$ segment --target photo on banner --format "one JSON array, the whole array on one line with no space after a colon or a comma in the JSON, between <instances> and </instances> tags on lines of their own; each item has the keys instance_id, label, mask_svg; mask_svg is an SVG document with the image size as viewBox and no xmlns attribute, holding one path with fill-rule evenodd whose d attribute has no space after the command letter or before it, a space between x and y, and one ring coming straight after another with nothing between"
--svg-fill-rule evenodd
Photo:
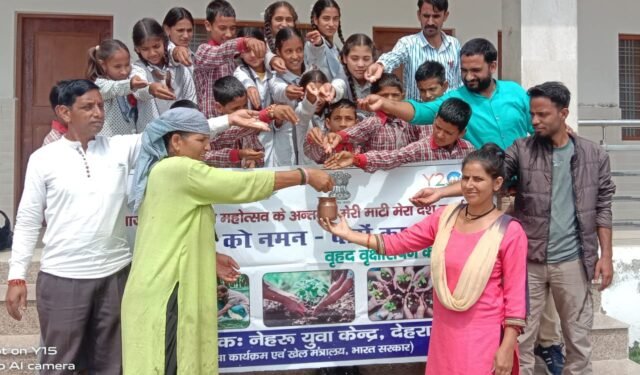
<instances>
[{"instance_id":1,"label":"photo on banner","mask_svg":"<svg viewBox=\"0 0 640 375\"><path fill-rule=\"evenodd\" d=\"M247 275L241 274L235 282L227 282L220 279L217 280L218 330L232 329L243 329L248 327L250 323L250 302L249 279Z\"/></svg>"},{"instance_id":2,"label":"photo on banner","mask_svg":"<svg viewBox=\"0 0 640 375\"><path fill-rule=\"evenodd\" d=\"M265 274L263 280L263 319L265 326L271 327L322 324L349 323L355 319L355 307L354 274L352 270L328 270L324 271L314 271L271 273Z\"/></svg>"},{"instance_id":3,"label":"photo on banner","mask_svg":"<svg viewBox=\"0 0 640 375\"><path fill-rule=\"evenodd\" d=\"M404 266L369 268L367 275L367 282L368 314L371 321L417 319L433 318L433 292L429 265L423 266Z\"/></svg>"}]
</instances>

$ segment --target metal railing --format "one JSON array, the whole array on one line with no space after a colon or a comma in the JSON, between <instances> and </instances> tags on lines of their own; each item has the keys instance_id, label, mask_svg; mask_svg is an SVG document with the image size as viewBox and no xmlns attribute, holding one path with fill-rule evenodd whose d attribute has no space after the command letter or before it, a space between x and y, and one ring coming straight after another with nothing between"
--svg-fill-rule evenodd
<instances>
[{"instance_id":1,"label":"metal railing","mask_svg":"<svg viewBox=\"0 0 640 375\"><path fill-rule=\"evenodd\" d=\"M599 144L608 152L640 152L640 144L629 144L625 145L615 144L609 144L607 141L607 129L627 127L640 127L640 120L579 120L578 124L580 128L601 128L602 137ZM640 176L640 169L626 170L621 170L615 169L611 171L612 176L622 178L636 177ZM614 220L613 227L640 227L640 216L639 219L625 220ZM640 202L640 195L615 195L613 200L619 202L628 202L631 204ZM635 212L640 212L640 208Z\"/></svg>"}]
</instances>

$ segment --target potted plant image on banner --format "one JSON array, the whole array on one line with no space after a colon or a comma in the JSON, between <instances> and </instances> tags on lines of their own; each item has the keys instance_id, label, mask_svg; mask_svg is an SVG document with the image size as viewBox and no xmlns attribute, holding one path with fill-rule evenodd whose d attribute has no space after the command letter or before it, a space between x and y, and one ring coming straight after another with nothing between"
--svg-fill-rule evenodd
<instances>
[{"instance_id":1,"label":"potted plant image on banner","mask_svg":"<svg viewBox=\"0 0 640 375\"><path fill-rule=\"evenodd\" d=\"M433 318L433 294L430 276L430 266L405 266L372 268L368 270L367 277L368 289L368 311L369 319L375 321Z\"/></svg>"}]
</instances>

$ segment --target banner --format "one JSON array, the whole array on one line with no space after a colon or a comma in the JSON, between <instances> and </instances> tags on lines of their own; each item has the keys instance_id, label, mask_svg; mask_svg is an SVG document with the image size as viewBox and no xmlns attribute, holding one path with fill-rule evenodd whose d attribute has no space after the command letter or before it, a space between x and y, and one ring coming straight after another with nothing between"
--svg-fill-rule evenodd
<instances>
[{"instance_id":1,"label":"banner","mask_svg":"<svg viewBox=\"0 0 640 375\"><path fill-rule=\"evenodd\" d=\"M232 284L221 282L218 287L219 366L222 373L258 370L279 370L349 365L424 361L428 350L432 312L432 288L429 263L430 248L397 256L381 256L372 250L346 242L322 230L317 221L316 209L319 197L324 195L305 185L276 192L268 199L260 202L238 205L216 205L217 251L232 256L241 266L242 276ZM384 172L369 174L357 169L330 171L337 185L329 195L337 197L339 209L354 230L366 233L397 233L437 210L436 206L416 208L407 200L421 189L427 187L441 187L459 180L461 175L459 160L426 165L411 165Z\"/></svg>"}]
</instances>

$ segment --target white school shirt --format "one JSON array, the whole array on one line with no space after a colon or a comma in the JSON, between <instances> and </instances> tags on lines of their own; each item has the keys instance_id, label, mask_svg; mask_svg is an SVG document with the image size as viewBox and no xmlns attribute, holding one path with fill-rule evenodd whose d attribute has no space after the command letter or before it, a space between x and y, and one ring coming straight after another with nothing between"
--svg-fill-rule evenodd
<instances>
[{"instance_id":1,"label":"white school shirt","mask_svg":"<svg viewBox=\"0 0 640 375\"><path fill-rule=\"evenodd\" d=\"M330 47L326 39L322 37L323 42L320 46L316 46L309 41L306 41L304 47L304 59L306 70L315 69L319 69L326 75L328 80L340 79L347 82L347 77L340 59L340 52L335 44Z\"/></svg>"},{"instance_id":2,"label":"white school shirt","mask_svg":"<svg viewBox=\"0 0 640 375\"><path fill-rule=\"evenodd\" d=\"M411 99L420 101L419 91L415 79L415 74L419 66L427 61L436 61L444 66L449 87L448 91L456 89L462 85L460 66L460 43L456 38L442 33L442 43L439 50L430 45L422 32L400 38L394 47L392 51L383 54L377 61L383 64L385 72L391 72L401 65L404 65L403 74L403 78L406 89L406 99Z\"/></svg>"},{"instance_id":3,"label":"white school shirt","mask_svg":"<svg viewBox=\"0 0 640 375\"><path fill-rule=\"evenodd\" d=\"M99 87L104 103L105 118L103 128L98 135L108 137L116 135L134 134L139 132L136 127L136 123L130 119L123 113L123 109L118 101L120 97L127 101L126 96L134 92L131 88L130 81L132 74L128 79L119 81L103 78L97 78L95 84ZM128 109L124 108L125 112Z\"/></svg>"},{"instance_id":4,"label":"white school shirt","mask_svg":"<svg viewBox=\"0 0 640 375\"><path fill-rule=\"evenodd\" d=\"M172 53L176 46L173 42L169 41L168 44L167 49L170 62L170 64L176 66L181 64L175 60L174 59ZM189 49L189 53L191 60L192 64L190 66L186 66L186 67L189 72L192 82L193 80L193 76L195 57L195 53Z\"/></svg>"},{"instance_id":5,"label":"white school shirt","mask_svg":"<svg viewBox=\"0 0 640 375\"><path fill-rule=\"evenodd\" d=\"M271 89L269 85L269 81L273 75L267 70L265 70L264 79L261 79L254 69L241 63L234 71L234 77L240 81L246 89L252 88L257 88L261 99L261 108L265 108L272 103ZM249 106L251 109L251 104L249 101Z\"/></svg>"},{"instance_id":6,"label":"white school shirt","mask_svg":"<svg viewBox=\"0 0 640 375\"><path fill-rule=\"evenodd\" d=\"M157 99L150 94L149 89L150 85L144 88L137 90L134 94L137 99L138 113L137 127L139 132L143 131L147 124L157 118L163 113L168 110L175 101ZM187 99L197 104L197 96L194 82L187 68L182 65L175 65L167 64L167 70L171 72L171 85L174 91L177 100ZM133 66L132 73L151 83L158 82L153 76L151 72L151 66L148 66L143 62L139 60Z\"/></svg>"},{"instance_id":7,"label":"white school shirt","mask_svg":"<svg viewBox=\"0 0 640 375\"><path fill-rule=\"evenodd\" d=\"M22 197L18 208L8 279L25 279L43 222L46 221L47 225L43 240L44 246L41 259L41 270L55 276L78 279L102 278L112 275L131 263L131 248L127 239L125 223L127 178L139 155L141 134L109 137L96 136L95 140L89 142L86 153L78 142L71 141L64 137L35 151L29 158ZM228 115L207 120L213 135L228 129Z\"/></svg>"},{"instance_id":8,"label":"white school shirt","mask_svg":"<svg viewBox=\"0 0 640 375\"><path fill-rule=\"evenodd\" d=\"M280 128L274 129L273 134L273 140L267 139L262 139L271 135L267 132L261 133L262 138L260 139L265 149L265 156L272 154L275 165L268 165L265 157L265 166L315 165L315 162L305 156L303 149L304 144L308 130L313 126L312 122L316 109L315 104L310 103L305 97L302 101L291 100L286 97L286 87L290 84L298 84L300 77L290 72L286 72L284 75L278 74L269 81L274 102L278 104L284 104L289 105L295 110L300 122L295 125L289 122L284 122ZM347 90L345 81L338 79L334 79L331 83L336 92L335 99L331 102L336 102L344 98Z\"/></svg>"}]
</instances>

